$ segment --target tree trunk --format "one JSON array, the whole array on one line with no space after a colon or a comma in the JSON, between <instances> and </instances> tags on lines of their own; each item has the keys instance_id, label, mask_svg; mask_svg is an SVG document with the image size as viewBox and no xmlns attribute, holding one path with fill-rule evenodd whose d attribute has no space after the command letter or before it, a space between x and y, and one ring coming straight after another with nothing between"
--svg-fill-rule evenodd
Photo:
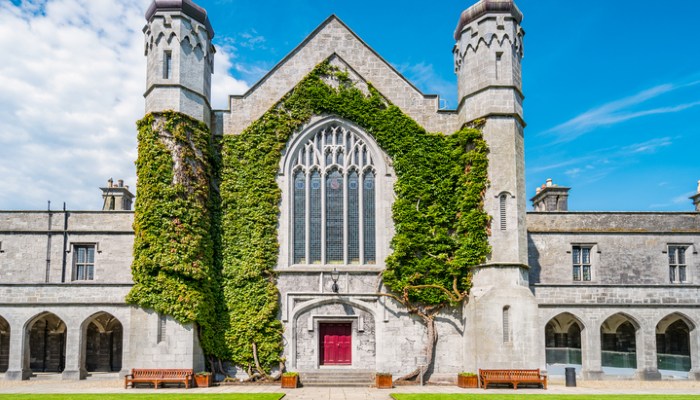
<instances>
[{"instance_id":1,"label":"tree trunk","mask_svg":"<svg viewBox=\"0 0 700 400\"><path fill-rule=\"evenodd\" d=\"M396 381L412 381L422 377L423 381L426 381L425 376L426 372L432 370L433 366L437 340L438 340L438 335L435 324L434 315L423 315L419 314L427 329L427 339L424 351L426 358L426 367L418 367L404 376L397 378Z\"/></svg>"}]
</instances>

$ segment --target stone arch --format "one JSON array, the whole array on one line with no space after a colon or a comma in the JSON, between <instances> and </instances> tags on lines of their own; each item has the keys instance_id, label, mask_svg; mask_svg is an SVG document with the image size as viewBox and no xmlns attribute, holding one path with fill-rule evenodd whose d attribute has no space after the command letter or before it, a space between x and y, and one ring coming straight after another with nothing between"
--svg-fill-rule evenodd
<instances>
[{"instance_id":1,"label":"stone arch","mask_svg":"<svg viewBox=\"0 0 700 400\"><path fill-rule=\"evenodd\" d=\"M11 329L10 325L6 319L0 316L0 373L3 373L7 371L9 365L9 361L10 339Z\"/></svg>"},{"instance_id":2,"label":"stone arch","mask_svg":"<svg viewBox=\"0 0 700 400\"><path fill-rule=\"evenodd\" d=\"M580 365L582 362L582 331L586 328L579 318L570 312L563 312L549 319L544 328L545 334L545 340L546 364L573 364Z\"/></svg>"},{"instance_id":3,"label":"stone arch","mask_svg":"<svg viewBox=\"0 0 700 400\"><path fill-rule=\"evenodd\" d=\"M66 344L67 328L64 320L54 313L46 311L39 314L29 320L25 326L25 332L28 340L28 344L25 356L25 366L33 372L50 372L57 373L61 372L65 369L66 357Z\"/></svg>"},{"instance_id":4,"label":"stone arch","mask_svg":"<svg viewBox=\"0 0 700 400\"><path fill-rule=\"evenodd\" d=\"M352 366L360 366L364 369L373 369L376 364L376 311L366 303L359 299L336 298L321 298L305 301L292 311L290 316L291 324L291 332L289 332L288 339L291 343L290 349L291 367L298 369L319 369L322 363L320 356L323 352L321 348L323 340L322 336L322 325L343 323L351 325L351 338Z\"/></svg>"},{"instance_id":5,"label":"stone arch","mask_svg":"<svg viewBox=\"0 0 700 400\"><path fill-rule=\"evenodd\" d=\"M84 339L80 341L85 344L84 358L80 361L87 372L117 372L121 370L122 366L122 357L124 330L121 322L114 316L107 312L102 311L94 314L86 319L81 325L81 334Z\"/></svg>"},{"instance_id":6,"label":"stone arch","mask_svg":"<svg viewBox=\"0 0 700 400\"><path fill-rule=\"evenodd\" d=\"M607 317L601 325L600 329L601 341L601 366L606 367L636 369L638 364L637 357L638 353L637 349L639 341L637 337L641 326L637 319L626 313L618 312Z\"/></svg>"},{"instance_id":7,"label":"stone arch","mask_svg":"<svg viewBox=\"0 0 700 400\"><path fill-rule=\"evenodd\" d=\"M691 332L695 330L695 325L689 317L677 311L666 316L659 321L656 326L657 369L688 372L691 368Z\"/></svg>"}]
</instances>

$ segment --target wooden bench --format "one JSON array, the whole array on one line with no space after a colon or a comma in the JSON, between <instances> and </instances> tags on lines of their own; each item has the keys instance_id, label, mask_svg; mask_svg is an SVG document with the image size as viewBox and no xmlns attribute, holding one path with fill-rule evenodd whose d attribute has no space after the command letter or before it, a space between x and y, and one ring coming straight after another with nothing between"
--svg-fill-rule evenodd
<instances>
[{"instance_id":1,"label":"wooden bench","mask_svg":"<svg viewBox=\"0 0 700 400\"><path fill-rule=\"evenodd\" d=\"M494 384L498 383L503 384L512 384L514 389L517 389L519 384L535 384L542 385L543 389L547 389L547 377L545 374L541 373L539 369L529 370L516 369L512 370L495 370L479 369L480 384L482 388L486 389L489 384Z\"/></svg>"},{"instance_id":2,"label":"wooden bench","mask_svg":"<svg viewBox=\"0 0 700 400\"><path fill-rule=\"evenodd\" d=\"M193 377L193 369L132 369L130 374L125 376L125 390L130 383L133 389L135 383L152 383L156 390L159 386L164 383L184 383L186 389L191 388Z\"/></svg>"}]
</instances>

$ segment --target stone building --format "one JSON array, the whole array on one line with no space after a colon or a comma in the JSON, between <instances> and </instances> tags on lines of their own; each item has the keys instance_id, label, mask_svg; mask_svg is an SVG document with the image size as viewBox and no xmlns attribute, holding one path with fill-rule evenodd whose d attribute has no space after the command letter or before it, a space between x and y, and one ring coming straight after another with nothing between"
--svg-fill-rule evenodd
<instances>
[{"instance_id":1,"label":"stone building","mask_svg":"<svg viewBox=\"0 0 700 400\"><path fill-rule=\"evenodd\" d=\"M532 199L534 212L526 212L521 67L523 52L522 14L511 0L482 0L459 15L453 52L460 104L456 110L440 110L438 97L421 93L334 15L325 21L245 94L231 97L228 110L212 110L209 102L214 64L213 29L204 10L188 0L154 0L146 14L146 112L176 110L206 123L215 135L238 135L273 106L316 66L326 60L345 71L358 88L370 82L389 101L430 132L453 132L473 120L484 119L483 134L490 147L489 185L484 208L493 218L490 241L493 250L487 262L474 269L473 288L463 307L445 312L438 321L439 340L432 380L452 380L456 372L490 368L544 368L557 375L563 366L574 366L585 380L622 375L655 380L665 374L700 379L700 257L700 191L692 198L696 211L676 213L568 212L568 189L546 182ZM393 185L396 179L391 159L370 134L354 123L334 115L316 115L290 138L280 163L277 181L282 192L279 216L278 283L287 368L308 373L338 369L361 373L381 371L404 374L417 365L425 338L423 326L394 303L378 295L377 279L391 250ZM130 268L133 239L132 192L121 183L109 182L103 191L103 211L1 211L0 216L0 367L7 379L26 379L38 373L61 373L65 379L78 379L99 371L124 372L133 367L185 367L203 370L205 362L194 327L124 302L132 283ZM352 208L356 224L328 222L333 211L348 214ZM331 190L340 190L341 201L331 198ZM334 182L348 183L346 195ZM361 154L341 161L337 154ZM321 200L333 205L322 213ZM305 156L309 154L331 154L331 158ZM317 221L308 215L317 209Z\"/></svg>"}]
</instances>

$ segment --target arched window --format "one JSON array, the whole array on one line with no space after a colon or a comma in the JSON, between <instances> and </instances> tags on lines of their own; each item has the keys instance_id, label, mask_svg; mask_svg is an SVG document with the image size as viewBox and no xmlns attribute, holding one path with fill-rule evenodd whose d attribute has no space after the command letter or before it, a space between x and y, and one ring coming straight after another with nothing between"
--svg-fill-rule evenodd
<instances>
[{"instance_id":1,"label":"arched window","mask_svg":"<svg viewBox=\"0 0 700 400\"><path fill-rule=\"evenodd\" d=\"M510 306L507 305L503 307L502 314L502 333L503 343L508 343L511 341L510 330L510 316L509 318L510 310Z\"/></svg>"},{"instance_id":2,"label":"arched window","mask_svg":"<svg viewBox=\"0 0 700 400\"><path fill-rule=\"evenodd\" d=\"M376 264L376 225L375 204L376 194L375 181L376 175L375 156L366 142L356 133L338 123L323 126L297 145L289 165L292 185L291 190L291 252L293 264Z\"/></svg>"}]
</instances>

